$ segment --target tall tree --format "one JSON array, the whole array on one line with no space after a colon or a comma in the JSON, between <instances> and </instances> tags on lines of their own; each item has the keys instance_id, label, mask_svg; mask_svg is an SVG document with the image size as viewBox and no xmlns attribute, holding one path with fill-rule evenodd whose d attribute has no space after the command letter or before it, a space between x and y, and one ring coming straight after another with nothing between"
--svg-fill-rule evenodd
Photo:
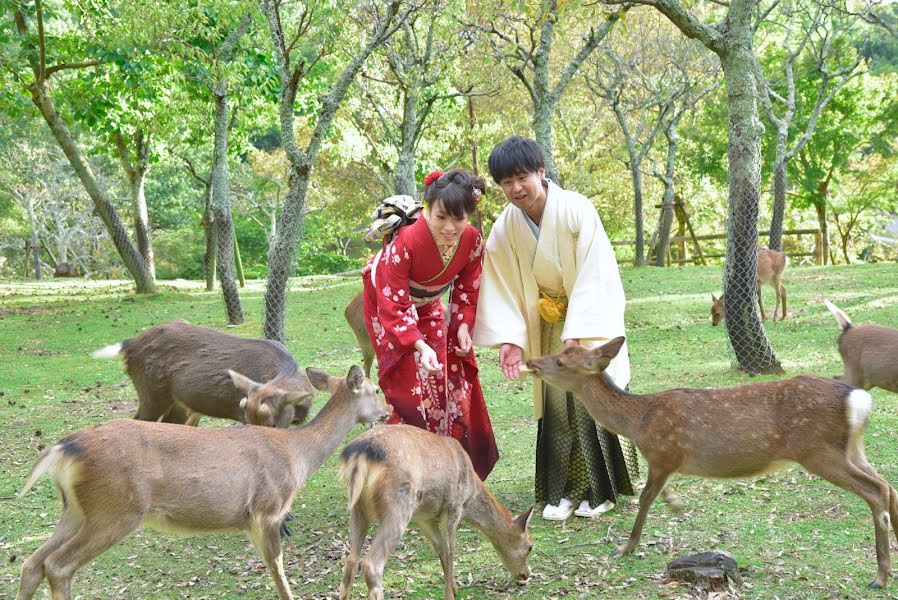
<instances>
[{"instance_id":1,"label":"tall tree","mask_svg":"<svg viewBox=\"0 0 898 600\"><path fill-rule=\"evenodd\" d=\"M729 0L721 10L726 10L722 19L713 24L703 22L695 12L678 0L632 0L633 4L652 6L662 13L688 37L698 40L720 57L727 91L729 125L728 138L728 229L724 291L727 333L739 368L750 373L782 372L782 368L765 333L758 309L756 279L761 160L761 137L763 126L758 117L758 95L755 79L756 59L753 36L756 25L754 18L765 18L765 13L758 14L758 0ZM602 0L607 5L624 4L625 0Z\"/></svg>"},{"instance_id":2,"label":"tall tree","mask_svg":"<svg viewBox=\"0 0 898 600\"><path fill-rule=\"evenodd\" d=\"M285 341L286 291L287 279L292 269L296 245L301 240L309 180L318 153L338 108L344 99L351 83L370 54L403 23L407 15L401 15L395 24L399 6L398 0L384 7L375 1L366 5L365 13L370 21L371 33L361 49L357 50L335 80L321 97L315 116L315 127L305 148L300 148L294 129L298 86L329 49L327 43L332 29L351 12L339 6L329 11L310 5L296 7L294 32L288 38L283 24L290 21L284 9L295 7L277 0L261 0L261 9L268 21L274 56L280 74L279 110L281 142L289 162L289 189L285 197L278 224L277 236L270 249L268 278L265 296L263 334L267 339Z\"/></svg>"},{"instance_id":3,"label":"tall tree","mask_svg":"<svg viewBox=\"0 0 898 600\"><path fill-rule=\"evenodd\" d=\"M860 56L838 38L854 28L857 20L836 19L833 10L812 0L796 0L786 5L780 4L781 21L776 24L782 31L774 43L783 56L771 65L776 76L772 81L766 77L758 60L756 74L762 103L768 118L775 128L776 143L772 169L774 196L770 233L769 248L782 250L783 220L788 186L787 171L788 161L798 154L811 137L821 114L832 99L851 78L859 74ZM807 51L811 54L817 81L816 97L803 133L789 144L796 110L795 62ZM783 110L778 115L773 102Z\"/></svg>"},{"instance_id":4,"label":"tall tree","mask_svg":"<svg viewBox=\"0 0 898 600\"><path fill-rule=\"evenodd\" d=\"M561 97L587 57L594 51L628 9L627 3L618 11L604 15L601 23L591 28L583 37L582 42L565 66L559 69L552 65L556 26L563 19L572 27L571 21L582 17L577 3L560 3L556 0L545 0L540 2L532 18L525 12L507 9L497 17L490 15L487 22L479 27L491 36L495 55L525 87L530 98L532 111L532 123L535 139L543 151L545 159L547 176L558 183L562 181L555 163L555 154L553 148L553 122L554 114ZM559 72L554 86L550 80L550 72ZM493 12L495 7L490 6L486 9Z\"/></svg>"},{"instance_id":5,"label":"tall tree","mask_svg":"<svg viewBox=\"0 0 898 600\"><path fill-rule=\"evenodd\" d=\"M455 66L465 42L456 21L447 16L446 3L441 0L433 0L409 16L402 24L401 31L391 37L374 56L383 57L383 61L363 70L358 85L367 101L363 104L373 110L378 126L374 128L365 125L366 113L359 109L353 111L354 123L366 134L386 179L392 180L392 192L417 198L416 157L418 145L427 129L431 126L435 107L440 103L471 94L472 86L459 87L453 84ZM389 151L380 147L385 144L389 147Z\"/></svg>"},{"instance_id":6,"label":"tall tree","mask_svg":"<svg viewBox=\"0 0 898 600\"><path fill-rule=\"evenodd\" d=\"M152 259L151 247L135 248L130 241L127 231L112 201L98 181L85 154L56 108L52 93L51 78L54 74L69 70L95 68L101 61L94 57L77 56L49 65L47 60L48 52L45 30L43 5L41 0L35 0L34 11L28 13L22 4L14 7L13 16L22 48L30 66L31 74L30 80L20 75L20 80L30 93L32 101L38 109L86 190L105 225L122 260L134 281L137 293L151 293L155 291L155 279L152 266L147 261ZM88 43L77 44L74 51L70 48L49 48L50 55L87 52L80 47L90 48ZM134 213L135 220L144 219L147 213L138 206ZM32 32L31 21L36 31Z\"/></svg>"}]
</instances>

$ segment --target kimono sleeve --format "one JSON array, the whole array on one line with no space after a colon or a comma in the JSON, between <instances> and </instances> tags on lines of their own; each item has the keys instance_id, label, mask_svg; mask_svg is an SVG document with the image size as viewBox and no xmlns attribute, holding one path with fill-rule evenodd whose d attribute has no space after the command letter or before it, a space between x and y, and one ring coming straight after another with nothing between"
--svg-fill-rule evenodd
<instances>
[{"instance_id":1,"label":"kimono sleeve","mask_svg":"<svg viewBox=\"0 0 898 600\"><path fill-rule=\"evenodd\" d=\"M575 205L576 218L571 220L575 225L575 263L576 275L573 288L569 293L569 301L562 339L609 339L624 334L624 323L625 297L614 252L597 212L588 200L583 199Z\"/></svg>"},{"instance_id":2,"label":"kimono sleeve","mask_svg":"<svg viewBox=\"0 0 898 600\"><path fill-rule=\"evenodd\" d=\"M505 229L510 226L507 218L500 217L493 226L486 244L483 261L483 271L473 340L477 346L495 347L509 342L526 350L530 347L528 341L527 323L523 307L524 293L519 263L511 248Z\"/></svg>"},{"instance_id":3,"label":"kimono sleeve","mask_svg":"<svg viewBox=\"0 0 898 600\"><path fill-rule=\"evenodd\" d=\"M483 240L481 235L478 231L471 250L466 258L467 262L457 276L450 299L450 309L451 321L449 325L450 334L454 335L462 323L468 324L469 332L473 333L476 318L482 270L483 250Z\"/></svg>"},{"instance_id":4,"label":"kimono sleeve","mask_svg":"<svg viewBox=\"0 0 898 600\"><path fill-rule=\"evenodd\" d=\"M384 329L392 340L398 351L402 353L410 351L418 340L424 337L417 327L417 314L409 293L409 275L411 264L410 250L405 246L402 235L398 237L384 248L376 273L375 291L377 300L378 316Z\"/></svg>"}]
</instances>

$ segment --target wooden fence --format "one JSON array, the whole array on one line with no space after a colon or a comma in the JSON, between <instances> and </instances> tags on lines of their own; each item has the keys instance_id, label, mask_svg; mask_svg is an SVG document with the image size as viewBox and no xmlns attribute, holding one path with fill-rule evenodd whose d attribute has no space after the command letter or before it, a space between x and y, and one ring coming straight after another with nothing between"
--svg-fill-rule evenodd
<instances>
[{"instance_id":1,"label":"wooden fence","mask_svg":"<svg viewBox=\"0 0 898 600\"><path fill-rule=\"evenodd\" d=\"M709 234L705 235L687 236L671 236L666 261L666 266L686 264L690 262L697 264L705 264L705 259L721 258L725 257L725 253L713 253L709 254L702 251L700 241L726 240L726 234ZM783 236L791 236L814 235L814 245L812 252L786 252L788 257L813 257L816 265L823 265L823 241L821 229L796 229L783 231ZM635 240L616 240L610 242L614 246L635 246ZM619 259L618 263L631 263L633 258ZM759 236L769 237L769 231L760 231ZM652 241L646 240L645 245L649 248ZM690 257L690 241L694 247Z\"/></svg>"}]
</instances>

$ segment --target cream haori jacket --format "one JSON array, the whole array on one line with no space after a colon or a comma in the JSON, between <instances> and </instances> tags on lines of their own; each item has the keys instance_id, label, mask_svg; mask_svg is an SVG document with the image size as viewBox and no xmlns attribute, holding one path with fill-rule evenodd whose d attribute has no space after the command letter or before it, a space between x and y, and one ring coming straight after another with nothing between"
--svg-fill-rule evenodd
<instances>
[{"instance_id":1,"label":"cream haori jacket","mask_svg":"<svg viewBox=\"0 0 898 600\"><path fill-rule=\"evenodd\" d=\"M579 339L584 347L593 348L615 337L625 335L624 318L625 298L618 268L612 247L595 208L585 196L563 189L549 181L547 198L539 229L539 239L535 238L521 209L508 204L493 226L486 245L479 301L473 339L477 346L498 347L507 342L522 347L526 358L540 355L541 320L537 310L539 291L537 281L559 281L568 300L568 307L560 341L571 338ZM621 389L628 384L631 375L626 344L606 371ZM543 414L542 381L534 377L534 413L538 420Z\"/></svg>"}]
</instances>

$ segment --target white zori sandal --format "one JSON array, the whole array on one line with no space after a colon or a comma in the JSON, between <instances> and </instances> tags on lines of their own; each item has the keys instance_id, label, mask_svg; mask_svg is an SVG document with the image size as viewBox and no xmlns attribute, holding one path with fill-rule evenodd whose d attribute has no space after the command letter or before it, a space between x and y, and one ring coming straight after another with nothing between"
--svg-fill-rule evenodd
<instances>
[{"instance_id":1,"label":"white zori sandal","mask_svg":"<svg viewBox=\"0 0 898 600\"><path fill-rule=\"evenodd\" d=\"M574 505L572 501L566 498L561 498L558 505L547 504L544 509L542 515L544 519L549 520L562 521L568 519L574 511Z\"/></svg>"},{"instance_id":2,"label":"white zori sandal","mask_svg":"<svg viewBox=\"0 0 898 600\"><path fill-rule=\"evenodd\" d=\"M593 518L605 513L613 509L615 505L610 501L606 501L594 508L590 507L588 500L584 500L574 512L575 515L580 517Z\"/></svg>"}]
</instances>

